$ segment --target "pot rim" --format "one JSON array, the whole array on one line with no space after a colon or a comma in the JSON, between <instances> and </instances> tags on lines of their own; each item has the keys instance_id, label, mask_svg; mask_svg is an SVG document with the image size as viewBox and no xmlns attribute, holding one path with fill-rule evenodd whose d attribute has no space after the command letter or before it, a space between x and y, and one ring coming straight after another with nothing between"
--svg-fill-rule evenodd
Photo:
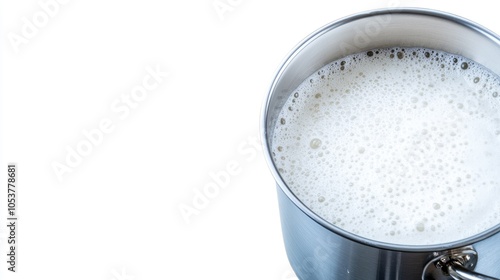
<instances>
[{"instance_id":1,"label":"pot rim","mask_svg":"<svg viewBox=\"0 0 500 280\"><path fill-rule=\"evenodd\" d=\"M318 29L312 33L295 46L280 65L275 75L266 97L261 115L261 124L260 134L266 161L277 184L286 195L299 209L316 222L332 232L352 241L372 247L394 251L411 252L430 252L447 250L454 248L465 247L483 240L500 232L500 224L480 233L470 237L452 242L429 245L411 245L395 244L368 239L339 228L328 222L302 203L288 187L279 173L271 157L271 151L267 137L267 114L269 110L270 101L279 80L291 62L301 51L307 44L331 30L356 20L376 16L391 14L401 14L420 15L440 18L464 26L486 37L500 45L500 37L495 33L480 25L465 18L449 13L432 9L404 7L405 8L389 8L370 10L350 15L331 22Z\"/></svg>"}]
</instances>

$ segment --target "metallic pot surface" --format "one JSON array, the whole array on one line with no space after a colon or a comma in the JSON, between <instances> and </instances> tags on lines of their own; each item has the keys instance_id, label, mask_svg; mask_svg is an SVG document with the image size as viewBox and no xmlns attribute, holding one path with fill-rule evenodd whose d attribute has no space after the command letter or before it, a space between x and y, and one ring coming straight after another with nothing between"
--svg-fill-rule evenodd
<instances>
[{"instance_id":1,"label":"metallic pot surface","mask_svg":"<svg viewBox=\"0 0 500 280\"><path fill-rule=\"evenodd\" d=\"M338 20L316 31L297 46L282 64L273 82L264 106L262 122L262 133L267 161L277 183L278 196L284 242L289 260L298 277L305 280L357 279L362 280L399 279L405 280L428 279L444 280L449 279L500 279L500 225L472 237L454 242L427 246L402 245L378 242L355 235L332 225L307 208L289 189L279 174L271 158L270 151L273 128L279 113L285 102L294 89L314 72L330 62L352 54L377 48L400 47L420 47L439 50L469 58L483 65L498 75L500 74L500 38L487 29L460 17L437 11L401 8L369 11Z\"/></svg>"}]
</instances>

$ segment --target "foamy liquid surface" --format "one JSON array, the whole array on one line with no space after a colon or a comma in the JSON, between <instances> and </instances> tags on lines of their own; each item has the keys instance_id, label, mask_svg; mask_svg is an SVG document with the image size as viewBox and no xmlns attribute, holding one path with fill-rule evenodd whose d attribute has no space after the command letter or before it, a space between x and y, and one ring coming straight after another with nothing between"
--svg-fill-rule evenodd
<instances>
[{"instance_id":1,"label":"foamy liquid surface","mask_svg":"<svg viewBox=\"0 0 500 280\"><path fill-rule=\"evenodd\" d=\"M272 152L275 164L288 187L307 207L332 224L362 237L388 243L410 245L425 245L452 242L475 235L500 224L500 78L474 61L459 56L422 48L379 49L350 56L325 66L307 79L293 92L280 113L272 139Z\"/></svg>"}]
</instances>

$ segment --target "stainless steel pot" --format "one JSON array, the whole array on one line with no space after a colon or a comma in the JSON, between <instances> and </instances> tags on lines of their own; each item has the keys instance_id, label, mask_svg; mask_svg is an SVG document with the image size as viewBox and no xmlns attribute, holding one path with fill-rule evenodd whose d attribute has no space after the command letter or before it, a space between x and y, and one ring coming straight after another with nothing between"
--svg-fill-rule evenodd
<instances>
[{"instance_id":1,"label":"stainless steel pot","mask_svg":"<svg viewBox=\"0 0 500 280\"><path fill-rule=\"evenodd\" d=\"M360 237L338 228L327 222L306 207L289 189L278 172L271 158L270 151L273 128L279 112L293 90L304 80L314 72L328 63L347 55L376 48L393 47L422 47L440 50L464 56L483 65L500 75L500 38L486 29L465 19L442 12L420 9L384 9L357 14L331 23L315 32L299 44L282 64L272 84L263 112L262 134L267 160L277 183L283 235L289 260L298 277L303 280L322 279L334 280L357 279L361 280L382 279L400 279L404 280L421 279L493 279L500 278L500 225L470 238L450 243L428 246L408 246L378 242Z\"/></svg>"}]
</instances>

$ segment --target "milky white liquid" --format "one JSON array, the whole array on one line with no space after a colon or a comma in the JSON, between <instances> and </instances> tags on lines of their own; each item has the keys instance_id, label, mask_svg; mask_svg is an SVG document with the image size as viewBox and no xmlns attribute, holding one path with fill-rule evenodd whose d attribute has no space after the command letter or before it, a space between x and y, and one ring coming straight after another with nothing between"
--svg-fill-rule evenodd
<instances>
[{"instance_id":1,"label":"milky white liquid","mask_svg":"<svg viewBox=\"0 0 500 280\"><path fill-rule=\"evenodd\" d=\"M500 224L500 82L498 76L474 62L462 57L428 49L403 48L375 50L346 57L327 65L304 81L290 96L279 115L272 138L272 151L274 162L288 187L307 207L334 225L365 238L394 244L423 245L446 243L470 237Z\"/></svg>"}]
</instances>

